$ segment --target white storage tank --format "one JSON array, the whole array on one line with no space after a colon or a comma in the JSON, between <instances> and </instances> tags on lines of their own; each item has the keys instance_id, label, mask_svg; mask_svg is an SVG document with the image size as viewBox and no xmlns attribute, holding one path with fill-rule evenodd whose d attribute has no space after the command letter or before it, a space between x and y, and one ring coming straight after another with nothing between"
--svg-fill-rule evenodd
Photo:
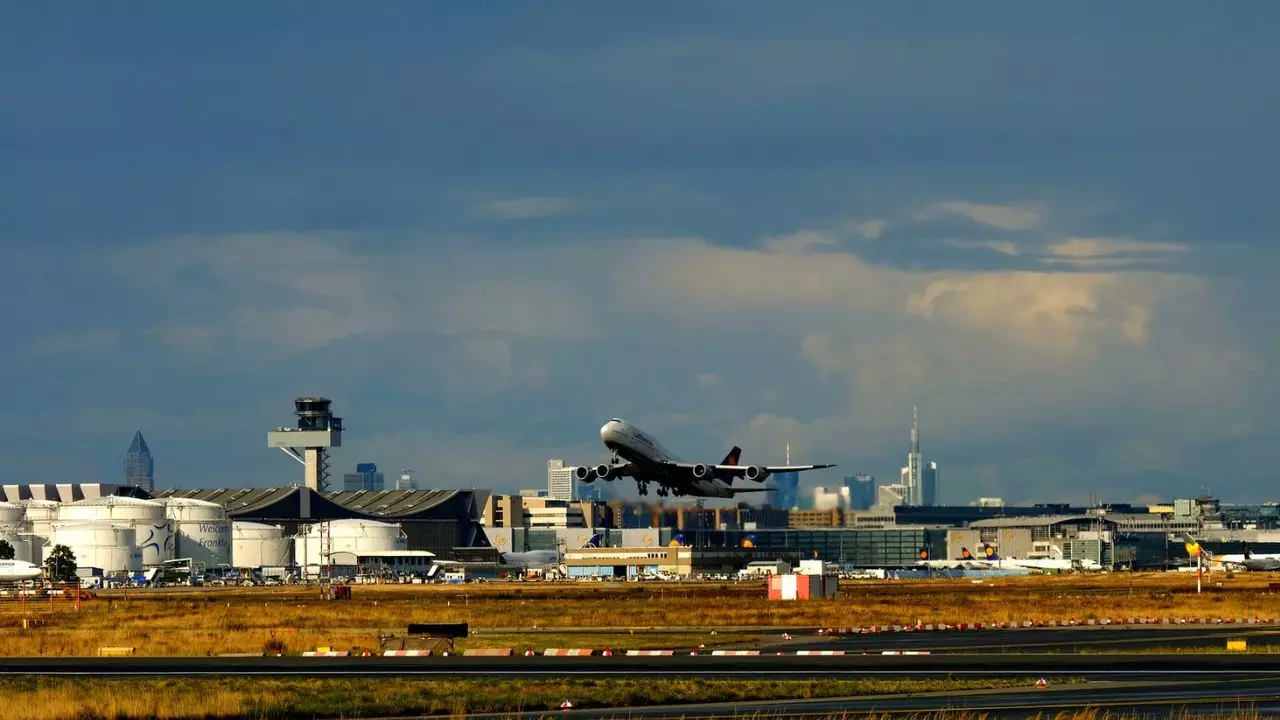
<instances>
[{"instance_id":1,"label":"white storage tank","mask_svg":"<svg viewBox=\"0 0 1280 720\"><path fill-rule=\"evenodd\" d=\"M31 545L34 563L42 564L44 557L44 548L52 537L53 529L53 523L57 521L60 504L54 501L32 499L20 502L25 511L25 526L31 534Z\"/></svg>"},{"instance_id":2,"label":"white storage tank","mask_svg":"<svg viewBox=\"0 0 1280 720\"><path fill-rule=\"evenodd\" d=\"M233 567L251 570L262 567L287 567L292 565L292 545L289 539L285 537L283 527L253 522L238 522L232 522L232 548L231 555Z\"/></svg>"},{"instance_id":3,"label":"white storage tank","mask_svg":"<svg viewBox=\"0 0 1280 720\"><path fill-rule=\"evenodd\" d=\"M230 565L232 560L232 524L223 506L216 503L188 498L170 498L163 501L165 515L172 527L174 539L174 558L188 558L195 564L207 569L223 565Z\"/></svg>"},{"instance_id":4,"label":"white storage tank","mask_svg":"<svg viewBox=\"0 0 1280 720\"><path fill-rule=\"evenodd\" d=\"M35 562L32 558L32 538L23 525L16 523L5 523L0 525L0 540L6 541L13 547L15 552L14 559L26 562Z\"/></svg>"},{"instance_id":5,"label":"white storage tank","mask_svg":"<svg viewBox=\"0 0 1280 720\"><path fill-rule=\"evenodd\" d=\"M359 519L343 519L310 525L305 532L295 537L295 556L300 564L317 566L323 564L322 559L329 553L350 552L358 554L383 551L406 550L408 545L407 537L399 524Z\"/></svg>"},{"instance_id":6,"label":"white storage tank","mask_svg":"<svg viewBox=\"0 0 1280 720\"><path fill-rule=\"evenodd\" d=\"M100 568L104 574L135 573L142 569L142 552L137 543L136 530L129 525L106 522L82 522L64 523L60 521L54 523L52 536L45 550L46 556L56 545L65 545L74 552L77 568Z\"/></svg>"},{"instance_id":7,"label":"white storage tank","mask_svg":"<svg viewBox=\"0 0 1280 720\"><path fill-rule=\"evenodd\" d=\"M155 566L174 558L174 537L163 504L153 501L123 496L108 496L99 498L87 499L63 505L58 512L59 523L77 522L109 523L134 529L137 547L141 550L143 566Z\"/></svg>"},{"instance_id":8,"label":"white storage tank","mask_svg":"<svg viewBox=\"0 0 1280 720\"><path fill-rule=\"evenodd\" d=\"M11 525L23 522L25 517L25 508L21 505L4 501L0 501L0 525Z\"/></svg>"}]
</instances>

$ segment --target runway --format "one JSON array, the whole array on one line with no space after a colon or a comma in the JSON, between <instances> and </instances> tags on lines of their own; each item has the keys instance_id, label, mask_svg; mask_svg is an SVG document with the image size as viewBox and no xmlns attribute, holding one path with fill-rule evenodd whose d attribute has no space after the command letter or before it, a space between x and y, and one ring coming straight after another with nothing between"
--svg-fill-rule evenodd
<instances>
[{"instance_id":1,"label":"runway","mask_svg":"<svg viewBox=\"0 0 1280 720\"><path fill-rule=\"evenodd\" d=\"M667 677L781 679L860 678L1010 677L1083 678L1102 680L1236 680L1257 677L1280 677L1280 655L1128 654L1084 655L1040 654L860 655L836 656L760 655L756 656L580 657L147 657L0 657L0 675L33 675L54 676L87 674L102 677L264 676L322 677L327 676L360 677L397 676L479 678L572 678Z\"/></svg>"},{"instance_id":2,"label":"runway","mask_svg":"<svg viewBox=\"0 0 1280 720\"><path fill-rule=\"evenodd\" d=\"M1280 629L1243 626L1188 626L1176 628L1126 628L1104 627L1053 629L1008 629L959 632L906 632L828 637L804 636L787 640L773 639L763 642L733 644L726 647L759 649L763 651L792 651L800 649L842 650L846 652L877 651L892 649L954 653L959 652L999 653L1004 652L1040 652L1051 651L1069 653L1092 651L1122 652L1128 650L1168 648L1190 649L1225 648L1226 639L1246 639L1251 647L1280 646Z\"/></svg>"},{"instance_id":3,"label":"runway","mask_svg":"<svg viewBox=\"0 0 1280 720\"><path fill-rule=\"evenodd\" d=\"M560 711L536 711L518 714L471 715L475 718L535 718L551 716L581 718L721 718L738 716L769 717L819 717L839 713L913 714L953 710L985 713L989 717L1022 718L1039 713L1053 714L1088 709L1103 710L1132 717L1164 718L1186 714L1205 716L1251 710L1265 716L1280 713L1280 693L1270 679L1261 681L1247 681L1159 683L1111 683L1052 686L1044 689L1004 690L922 694L911 696L882 696L638 707L621 709L595 709Z\"/></svg>"}]
</instances>

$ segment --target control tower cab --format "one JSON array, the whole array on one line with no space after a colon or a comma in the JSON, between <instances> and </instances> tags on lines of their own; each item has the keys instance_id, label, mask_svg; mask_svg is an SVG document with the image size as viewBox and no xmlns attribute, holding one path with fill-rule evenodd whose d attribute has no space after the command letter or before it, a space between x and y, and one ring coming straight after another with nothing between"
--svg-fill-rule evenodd
<instances>
[{"instance_id":1,"label":"control tower cab","mask_svg":"<svg viewBox=\"0 0 1280 720\"><path fill-rule=\"evenodd\" d=\"M327 453L328 448L341 446L342 420L331 413L331 400L323 397L297 397L294 402L297 427L278 427L268 432L267 441L268 447L280 449L304 465L304 486L317 491L329 491L329 463Z\"/></svg>"}]
</instances>

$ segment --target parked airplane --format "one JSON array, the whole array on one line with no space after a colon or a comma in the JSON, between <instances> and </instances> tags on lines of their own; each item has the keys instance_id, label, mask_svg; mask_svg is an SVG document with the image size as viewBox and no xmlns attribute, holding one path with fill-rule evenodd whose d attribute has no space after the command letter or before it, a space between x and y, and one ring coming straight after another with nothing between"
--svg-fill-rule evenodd
<instances>
[{"instance_id":1,"label":"parked airplane","mask_svg":"<svg viewBox=\"0 0 1280 720\"><path fill-rule=\"evenodd\" d=\"M527 569L544 569L558 567L562 562L562 551L557 549L516 552L500 552L498 556L501 564L511 565ZM432 569L429 575L433 575L441 568L463 568L476 565L481 563L443 560L434 560ZM588 548L600 547L603 540L602 535L597 533L592 535L581 547Z\"/></svg>"},{"instance_id":2,"label":"parked airplane","mask_svg":"<svg viewBox=\"0 0 1280 720\"><path fill-rule=\"evenodd\" d=\"M612 462L592 467L574 467L574 476L578 481L590 483L596 480L612 481L621 477L635 478L641 495L647 495L650 482L658 484L657 495L730 498L746 492L771 492L773 488L735 489L730 486L735 477L761 483L773 473L795 472L836 467L832 464L784 466L739 465L741 449L734 446L719 464L681 462L654 438L622 419L613 418L600 429L601 440L613 454Z\"/></svg>"},{"instance_id":3,"label":"parked airplane","mask_svg":"<svg viewBox=\"0 0 1280 720\"><path fill-rule=\"evenodd\" d=\"M1273 571L1280 571L1280 554L1253 554L1247 542L1243 543L1242 553L1215 555L1193 538L1189 536L1186 545L1189 557L1194 558L1197 552L1203 554L1205 562L1205 568L1211 572L1215 570L1237 570L1262 572Z\"/></svg>"},{"instance_id":4,"label":"parked airplane","mask_svg":"<svg viewBox=\"0 0 1280 720\"><path fill-rule=\"evenodd\" d=\"M504 564L526 567L536 567L556 565L561 562L561 550L536 550L520 552L510 552L500 553L500 559ZM594 534L581 548L597 548L604 541L601 534Z\"/></svg>"},{"instance_id":5,"label":"parked airplane","mask_svg":"<svg viewBox=\"0 0 1280 720\"><path fill-rule=\"evenodd\" d=\"M1051 571L1069 571L1073 570L1088 571L1098 571L1103 568L1098 562L1090 559L1070 560L1059 558L1002 558L993 546L984 545L982 555L975 559L967 548L962 548L962 558L955 560L920 560L917 565L934 568L963 568L972 569L989 568L993 566L1021 568L1030 570Z\"/></svg>"},{"instance_id":6,"label":"parked airplane","mask_svg":"<svg viewBox=\"0 0 1280 720\"><path fill-rule=\"evenodd\" d=\"M41 577L43 573L43 568L37 565L28 562L16 560L0 560L0 581L7 581L28 580Z\"/></svg>"}]
</instances>

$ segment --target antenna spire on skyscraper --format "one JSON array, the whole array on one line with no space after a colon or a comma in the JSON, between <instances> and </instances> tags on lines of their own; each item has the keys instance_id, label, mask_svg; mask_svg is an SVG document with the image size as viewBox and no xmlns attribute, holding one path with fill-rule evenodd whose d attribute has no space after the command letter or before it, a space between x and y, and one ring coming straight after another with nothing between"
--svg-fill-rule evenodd
<instances>
[{"instance_id":1,"label":"antenna spire on skyscraper","mask_svg":"<svg viewBox=\"0 0 1280 720\"><path fill-rule=\"evenodd\" d=\"M789 442L787 442L785 450L785 461L786 465L790 466L790 457Z\"/></svg>"}]
</instances>

